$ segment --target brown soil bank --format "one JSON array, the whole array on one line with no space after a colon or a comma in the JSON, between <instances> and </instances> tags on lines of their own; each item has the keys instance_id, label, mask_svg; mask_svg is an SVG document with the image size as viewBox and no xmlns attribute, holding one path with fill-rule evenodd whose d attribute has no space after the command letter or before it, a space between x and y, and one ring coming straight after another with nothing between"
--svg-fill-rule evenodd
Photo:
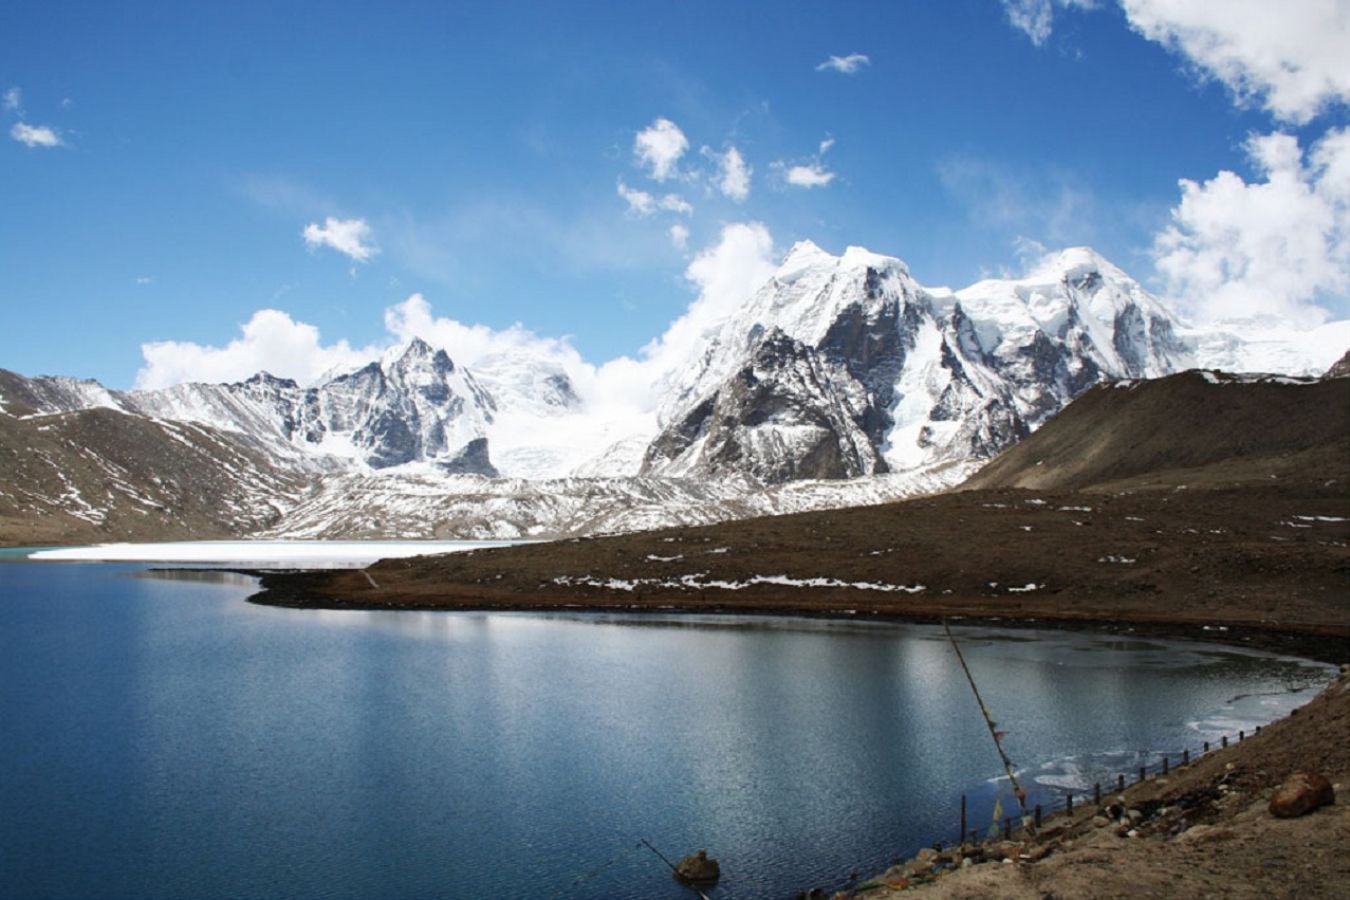
<instances>
[{"instance_id":1,"label":"brown soil bank","mask_svg":"<svg viewBox=\"0 0 1350 900\"><path fill-rule=\"evenodd\" d=\"M1013 490L971 491L876 507L749 520L723 524L382 562L364 571L265 576L258 602L299 606L398 608L676 608L744 612L799 612L916 617L952 616L1245 629L1319 637L1333 645L1315 654L1340 663L1350 657L1350 481L1273 480L1245 487L1098 493L1048 493Z\"/></svg>"},{"instance_id":2,"label":"brown soil bank","mask_svg":"<svg viewBox=\"0 0 1350 900\"><path fill-rule=\"evenodd\" d=\"M1178 769L1104 798L1102 808L1080 803L1073 818L1062 815L1048 821L1040 837L1027 841L991 842L966 850L972 864L941 862L935 872L930 860L909 862L864 885L859 897L889 897L901 894L937 898L1010 898L1014 900L1147 897L1328 898L1350 897L1350 739L1350 675L1345 675L1318 698L1255 736ZM1298 818L1277 819L1268 810L1271 793L1295 771L1317 769L1334 784L1336 802Z\"/></svg>"}]
</instances>

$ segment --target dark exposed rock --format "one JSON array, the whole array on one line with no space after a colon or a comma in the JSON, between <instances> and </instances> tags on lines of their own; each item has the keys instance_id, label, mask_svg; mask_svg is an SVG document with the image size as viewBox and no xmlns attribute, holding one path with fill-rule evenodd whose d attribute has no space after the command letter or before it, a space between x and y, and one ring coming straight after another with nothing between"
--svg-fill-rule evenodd
<instances>
[{"instance_id":1,"label":"dark exposed rock","mask_svg":"<svg viewBox=\"0 0 1350 900\"><path fill-rule=\"evenodd\" d=\"M1350 349L1344 355L1327 370L1323 377L1328 378L1350 377Z\"/></svg>"},{"instance_id":2,"label":"dark exposed rock","mask_svg":"<svg viewBox=\"0 0 1350 900\"><path fill-rule=\"evenodd\" d=\"M760 342L748 364L725 381L721 388L667 428L649 447L643 464L644 474L663 462L693 452L699 472L716 475L748 475L766 484L805 478L826 479L855 477L885 470L869 437L849 414L849 402L840 394L834 375L819 353L775 329Z\"/></svg>"},{"instance_id":3,"label":"dark exposed rock","mask_svg":"<svg viewBox=\"0 0 1350 900\"><path fill-rule=\"evenodd\" d=\"M471 441L455 456L438 464L441 469L450 474L476 474L488 477L497 477L499 473L490 460L488 442L488 438L478 438Z\"/></svg>"}]
</instances>

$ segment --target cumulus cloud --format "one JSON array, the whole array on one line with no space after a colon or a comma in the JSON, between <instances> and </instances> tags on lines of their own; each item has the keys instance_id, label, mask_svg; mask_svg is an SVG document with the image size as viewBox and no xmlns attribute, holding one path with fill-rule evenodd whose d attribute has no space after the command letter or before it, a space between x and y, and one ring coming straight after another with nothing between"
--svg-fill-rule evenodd
<instances>
[{"instance_id":1,"label":"cumulus cloud","mask_svg":"<svg viewBox=\"0 0 1350 900\"><path fill-rule=\"evenodd\" d=\"M808 162L790 165L782 161L774 162L771 167L783 177L787 184L808 189L827 186L836 178L836 173L826 170L822 157L835 145L835 139L827 136L818 146L818 151Z\"/></svg>"},{"instance_id":2,"label":"cumulus cloud","mask_svg":"<svg viewBox=\"0 0 1350 900\"><path fill-rule=\"evenodd\" d=\"M844 74L855 74L870 63L870 59L867 55L855 52L843 57L833 55L815 67L815 71L833 71Z\"/></svg>"},{"instance_id":3,"label":"cumulus cloud","mask_svg":"<svg viewBox=\"0 0 1350 900\"><path fill-rule=\"evenodd\" d=\"M0 97L0 108L7 112L14 112L22 116L22 93L19 87L16 86L6 89Z\"/></svg>"},{"instance_id":4,"label":"cumulus cloud","mask_svg":"<svg viewBox=\"0 0 1350 900\"><path fill-rule=\"evenodd\" d=\"M148 342L141 347L145 364L136 377L137 388L159 388L187 382L230 382L245 379L261 371L309 384L335 368L356 368L378 359L385 350L418 337L444 350L458 363L469 366L491 355L526 353L553 361L570 374L586 380L590 368L565 339L539 337L518 323L501 330L433 315L430 303L418 292L384 310L385 337L366 346L353 348L346 339L325 345L316 326L293 319L288 313L275 309L258 310L241 328L239 336L220 347L180 341Z\"/></svg>"},{"instance_id":5,"label":"cumulus cloud","mask_svg":"<svg viewBox=\"0 0 1350 900\"><path fill-rule=\"evenodd\" d=\"M1350 103L1350 67L1344 62L1350 42L1350 9L1343 0L1305 0L1284 4L1261 0L1118 0L1128 22L1136 32L1184 57L1202 77L1212 78L1224 84L1242 105L1260 105L1280 119L1298 124L1306 123L1329 105ZM1057 8L1092 9L1096 0L1001 0L1008 21L1039 47L1051 37Z\"/></svg>"},{"instance_id":6,"label":"cumulus cloud","mask_svg":"<svg viewBox=\"0 0 1350 900\"><path fill-rule=\"evenodd\" d=\"M636 134L633 151L639 165L648 169L650 177L657 181L665 181L676 173L676 164L690 146L687 138L676 124L666 118L657 118L650 126Z\"/></svg>"},{"instance_id":7,"label":"cumulus cloud","mask_svg":"<svg viewBox=\"0 0 1350 900\"><path fill-rule=\"evenodd\" d=\"M541 357L553 361L574 377L587 367L577 352L566 339L541 337L518 322L502 330L479 324L466 324L450 318L434 316L430 303L419 293L414 293L402 302L387 308L384 313L384 325L389 338L387 343L402 344L414 338L420 338L435 347L444 349L453 360L470 368L480 361L490 356L521 354Z\"/></svg>"},{"instance_id":8,"label":"cumulus cloud","mask_svg":"<svg viewBox=\"0 0 1350 900\"><path fill-rule=\"evenodd\" d=\"M669 227L668 234L673 245L678 249L682 251L687 249L690 232L688 228L682 224L676 223Z\"/></svg>"},{"instance_id":9,"label":"cumulus cloud","mask_svg":"<svg viewBox=\"0 0 1350 900\"><path fill-rule=\"evenodd\" d=\"M743 202L749 195L751 170L736 147L731 146L723 154L715 154L720 170L717 186L724 195L737 202Z\"/></svg>"},{"instance_id":10,"label":"cumulus cloud","mask_svg":"<svg viewBox=\"0 0 1350 900\"><path fill-rule=\"evenodd\" d=\"M1279 133L1251 137L1246 148L1252 163L1265 180L1248 182L1232 171L1222 171L1205 183L1181 180L1182 201L1172 210L1172 223L1155 238L1153 253L1167 293L1198 318L1209 320L1274 315L1307 327L1328 317L1321 303L1350 293L1350 127L1328 132L1305 156L1295 136Z\"/></svg>"},{"instance_id":11,"label":"cumulus cloud","mask_svg":"<svg viewBox=\"0 0 1350 900\"><path fill-rule=\"evenodd\" d=\"M308 223L301 232L305 242L311 249L323 246L327 246L347 256L357 262L365 262L380 252L371 239L371 229L366 221L358 218L342 220L330 216L325 218L323 226L316 223Z\"/></svg>"},{"instance_id":12,"label":"cumulus cloud","mask_svg":"<svg viewBox=\"0 0 1350 900\"><path fill-rule=\"evenodd\" d=\"M796 165L786 168L784 177L789 184L805 188L822 187L831 183L837 174L826 170L821 162L815 162L808 165Z\"/></svg>"},{"instance_id":13,"label":"cumulus cloud","mask_svg":"<svg viewBox=\"0 0 1350 900\"><path fill-rule=\"evenodd\" d=\"M1342 0L1301 0L1292 4L1258 0L1120 0L1133 29L1185 56L1203 73L1224 83L1241 103L1260 104L1281 119L1296 123L1306 123L1328 104L1350 102L1350 7Z\"/></svg>"},{"instance_id":14,"label":"cumulus cloud","mask_svg":"<svg viewBox=\"0 0 1350 900\"><path fill-rule=\"evenodd\" d=\"M667 374L675 367L684 364L709 330L720 324L772 275L776 267L773 239L766 226L758 222L725 224L716 242L699 252L686 268L685 276L698 290L698 295L683 315L676 319L662 335L642 349L642 357L654 373Z\"/></svg>"},{"instance_id":15,"label":"cumulus cloud","mask_svg":"<svg viewBox=\"0 0 1350 900\"><path fill-rule=\"evenodd\" d=\"M273 308L256 311L241 328L241 335L222 347L206 346L192 342L166 341L144 343L141 348L145 364L136 376L135 387L143 389L155 389L188 382L232 382L245 379L261 371L307 383L334 366L360 365L372 359L378 351L373 349L355 350L344 340L326 346L321 343L319 331L315 326L293 320L287 313Z\"/></svg>"},{"instance_id":16,"label":"cumulus cloud","mask_svg":"<svg viewBox=\"0 0 1350 900\"><path fill-rule=\"evenodd\" d=\"M53 128L49 126L34 126L21 122L17 122L10 129L11 138L29 147L36 147L49 148L63 146L64 142L59 133Z\"/></svg>"}]
</instances>

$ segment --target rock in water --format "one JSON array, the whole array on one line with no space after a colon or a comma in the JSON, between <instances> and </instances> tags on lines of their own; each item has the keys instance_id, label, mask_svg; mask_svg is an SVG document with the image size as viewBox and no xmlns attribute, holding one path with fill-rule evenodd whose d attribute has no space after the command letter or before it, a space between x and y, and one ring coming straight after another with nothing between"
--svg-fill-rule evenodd
<instances>
[{"instance_id":1,"label":"rock in water","mask_svg":"<svg viewBox=\"0 0 1350 900\"><path fill-rule=\"evenodd\" d=\"M680 861L675 869L675 876L684 882L693 883L708 883L715 882L720 876L720 868L717 860L708 858L706 849L699 849L696 854L687 856Z\"/></svg>"},{"instance_id":2,"label":"rock in water","mask_svg":"<svg viewBox=\"0 0 1350 900\"><path fill-rule=\"evenodd\" d=\"M1328 780L1319 773L1304 771L1292 774L1272 796L1269 805L1269 812L1274 816L1280 818L1292 818L1304 815L1324 805L1334 803L1334 790Z\"/></svg>"}]
</instances>

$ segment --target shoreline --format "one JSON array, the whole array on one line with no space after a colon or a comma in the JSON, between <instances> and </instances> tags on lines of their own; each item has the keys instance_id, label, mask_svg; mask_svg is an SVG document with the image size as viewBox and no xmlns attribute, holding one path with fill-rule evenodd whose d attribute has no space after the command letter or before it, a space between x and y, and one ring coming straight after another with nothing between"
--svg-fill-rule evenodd
<instances>
[{"instance_id":1,"label":"shoreline","mask_svg":"<svg viewBox=\"0 0 1350 900\"><path fill-rule=\"evenodd\" d=\"M1100 806L1085 794L1073 808L1048 811L1039 830L1016 829L1011 838L991 837L922 851L855 885L857 893L874 898L916 892L935 898L1007 897L1011 900L1040 900L1046 896L1104 898L1146 896L1341 897L1350 880L1350 862L1345 858L1343 839L1350 831L1350 808L1343 799L1350 782L1350 750L1343 739L1350 722L1350 664L1343 664L1338 675L1310 701L1238 740L1128 784L1124 790L1102 790ZM1341 800L1301 816L1276 819L1267 807L1272 794L1292 773L1311 769L1327 776Z\"/></svg>"},{"instance_id":2,"label":"shoreline","mask_svg":"<svg viewBox=\"0 0 1350 900\"><path fill-rule=\"evenodd\" d=\"M1011 614L1007 612L976 611L955 605L946 610L930 602L923 610L907 611L879 609L867 606L822 608L788 602L741 604L693 603L674 595L637 603L585 601L569 598L542 598L468 602L356 602L331 598L315 592L306 585L297 591L297 583L320 578L330 572L320 571L298 573L239 568L229 570L258 578L260 589L245 599L255 605L295 609L407 612L513 612L532 613L710 615L820 619L845 622L870 621L903 624L940 624L944 619L952 625L996 627L1014 629L1047 629L1219 644L1339 665L1350 661L1350 628L1310 625L1278 626L1227 625L1187 618L1159 619Z\"/></svg>"}]
</instances>

